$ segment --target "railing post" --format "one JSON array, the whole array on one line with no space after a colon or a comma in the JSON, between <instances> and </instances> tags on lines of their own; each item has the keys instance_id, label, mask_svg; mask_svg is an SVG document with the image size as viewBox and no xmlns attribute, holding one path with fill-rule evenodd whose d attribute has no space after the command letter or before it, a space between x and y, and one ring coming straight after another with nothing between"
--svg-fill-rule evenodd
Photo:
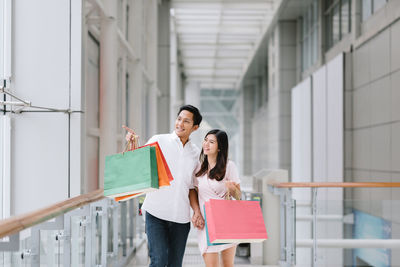
<instances>
[{"instance_id":1,"label":"railing post","mask_svg":"<svg viewBox=\"0 0 400 267\"><path fill-rule=\"evenodd\" d=\"M112 220L113 218L113 250L112 254L113 256L113 260L116 264L118 257L118 252L119 254L118 248L119 250L118 238L118 234L120 227L120 225L118 219L120 219L118 215L118 214L120 211L120 206L117 201L116 203L113 199L112 201L112 205L113 215Z\"/></svg>"},{"instance_id":2,"label":"railing post","mask_svg":"<svg viewBox=\"0 0 400 267\"><path fill-rule=\"evenodd\" d=\"M286 252L286 234L285 227L280 227L280 260L281 262L285 262L287 261ZM283 189L276 189L277 193L278 195L279 193L280 201L280 218L281 226L284 225L285 220L286 222L285 215L285 195L283 191Z\"/></svg>"},{"instance_id":3,"label":"railing post","mask_svg":"<svg viewBox=\"0 0 400 267\"><path fill-rule=\"evenodd\" d=\"M121 232L122 250L122 255L125 256L126 256L127 248L127 202L125 201L126 202L122 202L120 206L121 216ZM134 218L130 218L131 220Z\"/></svg>"},{"instance_id":4,"label":"railing post","mask_svg":"<svg viewBox=\"0 0 400 267\"><path fill-rule=\"evenodd\" d=\"M312 225L313 239L313 262L312 260L313 265L311 266L316 267L317 265L317 188L313 187L312 190L312 211L313 221Z\"/></svg>"},{"instance_id":5,"label":"railing post","mask_svg":"<svg viewBox=\"0 0 400 267\"><path fill-rule=\"evenodd\" d=\"M40 265L40 225L36 225L38 226L34 226L31 231L31 238L30 243L31 241L31 247L29 255L31 259L31 266L34 267L39 267ZM24 261L24 254L21 254L21 257Z\"/></svg>"},{"instance_id":6,"label":"railing post","mask_svg":"<svg viewBox=\"0 0 400 267\"><path fill-rule=\"evenodd\" d=\"M286 223L286 260L287 266L292 266L290 265L295 264L295 245L296 235L295 226L296 228L295 219L295 202L292 198L292 190L290 189L285 189L285 193Z\"/></svg>"},{"instance_id":7,"label":"railing post","mask_svg":"<svg viewBox=\"0 0 400 267\"><path fill-rule=\"evenodd\" d=\"M73 249L77 246L75 245L77 244L73 243L72 228L71 221L73 217L78 216L85 216L85 222L90 221L90 205L87 205L69 212L64 215L64 232L65 236L69 237L64 240L64 266L77 266L75 265L79 263L76 261L72 261L72 256L74 251L77 251L77 249ZM87 228L91 226L88 222L84 224L83 223L78 227L83 227ZM74 259L79 259L79 257L75 257ZM85 253L86 255L86 251L85 249Z\"/></svg>"},{"instance_id":8,"label":"railing post","mask_svg":"<svg viewBox=\"0 0 400 267\"><path fill-rule=\"evenodd\" d=\"M101 201L101 205L100 205L102 209L101 218L102 222L101 225L102 229L101 234L101 265L103 266L107 266L107 254L108 248L107 244L108 240L108 203L109 199L105 199Z\"/></svg>"}]
</instances>

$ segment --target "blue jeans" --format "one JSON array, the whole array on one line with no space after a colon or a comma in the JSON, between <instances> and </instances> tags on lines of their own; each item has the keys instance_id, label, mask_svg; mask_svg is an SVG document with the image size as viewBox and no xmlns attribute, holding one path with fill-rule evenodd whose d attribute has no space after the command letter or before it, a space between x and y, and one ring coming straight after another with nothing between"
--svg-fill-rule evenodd
<instances>
[{"instance_id":1,"label":"blue jeans","mask_svg":"<svg viewBox=\"0 0 400 267\"><path fill-rule=\"evenodd\" d=\"M187 239L190 229L190 223L176 223L160 219L146 212L146 232L148 240L149 255L151 260L150 267L181 267L186 245Z\"/></svg>"}]
</instances>

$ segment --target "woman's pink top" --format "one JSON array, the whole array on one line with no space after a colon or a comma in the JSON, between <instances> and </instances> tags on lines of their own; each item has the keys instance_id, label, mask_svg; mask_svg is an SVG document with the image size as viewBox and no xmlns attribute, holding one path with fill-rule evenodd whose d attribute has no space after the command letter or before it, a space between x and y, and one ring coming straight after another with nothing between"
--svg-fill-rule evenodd
<instances>
[{"instance_id":1,"label":"woman's pink top","mask_svg":"<svg viewBox=\"0 0 400 267\"><path fill-rule=\"evenodd\" d=\"M199 205L204 219L204 203L210 199L224 199L227 189L225 185L225 181L231 181L236 183L240 183L239 174L236 166L234 162L229 160L227 164L226 173L224 179L220 181L213 179L208 179L208 174L198 177L193 176L193 181L194 185L198 190ZM231 247L235 246L236 244L217 245L213 246L207 246L206 231L204 226L203 230L198 229L198 241L199 247L201 254L208 253L212 253L219 252ZM200 162L197 167L195 173L200 169Z\"/></svg>"}]
</instances>

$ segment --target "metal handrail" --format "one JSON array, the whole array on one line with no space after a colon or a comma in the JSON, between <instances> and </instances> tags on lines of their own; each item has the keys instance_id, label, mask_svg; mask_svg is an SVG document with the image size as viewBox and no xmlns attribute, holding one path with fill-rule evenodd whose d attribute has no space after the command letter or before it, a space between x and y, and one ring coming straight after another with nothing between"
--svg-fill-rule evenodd
<instances>
[{"instance_id":1,"label":"metal handrail","mask_svg":"<svg viewBox=\"0 0 400 267\"><path fill-rule=\"evenodd\" d=\"M278 188L326 188L330 187L343 188L361 188L365 187L372 188L372 187L383 188L400 187L400 183L384 182L315 182L317 183L311 182L289 182L287 183L270 183L267 185L272 186Z\"/></svg>"},{"instance_id":2,"label":"metal handrail","mask_svg":"<svg viewBox=\"0 0 400 267\"><path fill-rule=\"evenodd\" d=\"M11 217L0 221L0 238L4 237L9 236L53 218L90 203L95 202L104 198L103 189L99 189L89 193L68 199L38 210L20 215Z\"/></svg>"}]
</instances>

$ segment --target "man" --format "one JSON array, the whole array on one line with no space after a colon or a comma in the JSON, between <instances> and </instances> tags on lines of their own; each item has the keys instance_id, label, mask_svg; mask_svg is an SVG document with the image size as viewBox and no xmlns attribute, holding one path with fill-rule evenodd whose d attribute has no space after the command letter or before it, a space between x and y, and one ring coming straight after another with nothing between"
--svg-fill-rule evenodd
<instances>
[{"instance_id":1,"label":"man","mask_svg":"<svg viewBox=\"0 0 400 267\"><path fill-rule=\"evenodd\" d=\"M196 107L189 105L185 105L180 108L175 123L175 129L173 133L153 136L147 143L158 142L165 157L174 179L171 183L171 185L147 194L143 204L142 209L146 211L146 231L148 242L150 261L150 267L181 266L186 245L188 234L190 230L190 207L192 207L194 213L192 219L193 225L199 228L204 228L204 221L200 211L197 194L192 182L192 176L197 165L199 157L199 148L191 142L189 138L192 132L196 131L201 123L202 117L199 111ZM131 134L127 133L127 139L131 139Z\"/></svg>"}]
</instances>

